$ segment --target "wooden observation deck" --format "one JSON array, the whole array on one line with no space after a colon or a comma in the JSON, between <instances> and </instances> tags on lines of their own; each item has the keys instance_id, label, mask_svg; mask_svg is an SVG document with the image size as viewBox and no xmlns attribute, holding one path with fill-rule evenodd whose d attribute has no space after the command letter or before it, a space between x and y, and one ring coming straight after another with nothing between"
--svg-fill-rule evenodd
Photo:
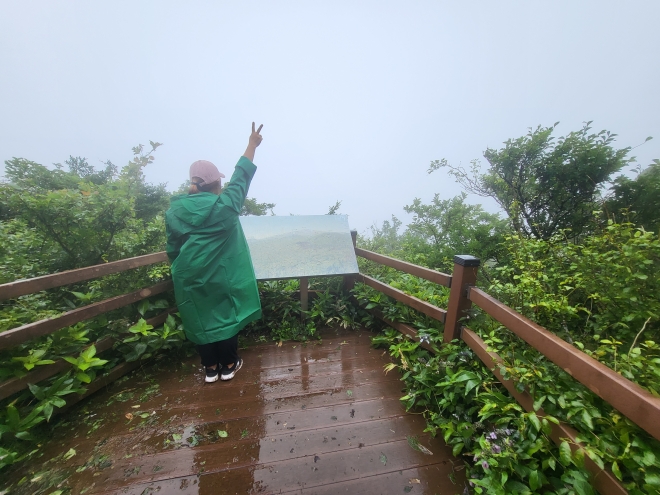
<instances>
[{"instance_id":1,"label":"wooden observation deck","mask_svg":"<svg viewBox=\"0 0 660 495\"><path fill-rule=\"evenodd\" d=\"M366 330L353 331L325 329L319 342L258 345L241 351L245 364L232 381L205 384L198 356L174 364L165 358L96 394L93 400L68 412L68 422L60 427L42 459L50 459L74 449L75 455L52 466L73 494L268 494L283 493L320 494L463 493L465 479L461 460L454 459L445 444L423 432L426 423L421 415L407 414L400 402L402 386L398 372L385 374L382 366L390 361L386 353L369 345L372 333Z\"/></svg>"}]
</instances>

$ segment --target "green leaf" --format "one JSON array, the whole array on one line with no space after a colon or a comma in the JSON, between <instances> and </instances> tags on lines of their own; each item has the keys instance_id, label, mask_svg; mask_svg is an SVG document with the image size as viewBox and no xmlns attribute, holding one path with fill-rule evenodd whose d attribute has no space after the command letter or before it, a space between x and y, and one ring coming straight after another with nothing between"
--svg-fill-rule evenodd
<instances>
[{"instance_id":1,"label":"green leaf","mask_svg":"<svg viewBox=\"0 0 660 495\"><path fill-rule=\"evenodd\" d=\"M84 383L90 383L91 381L91 377L87 374L83 372L80 372L75 375L77 379Z\"/></svg>"},{"instance_id":2,"label":"green leaf","mask_svg":"<svg viewBox=\"0 0 660 495\"><path fill-rule=\"evenodd\" d=\"M56 362L53 360L48 359L44 360L40 360L35 363L37 365L44 365L53 364Z\"/></svg>"},{"instance_id":3,"label":"green leaf","mask_svg":"<svg viewBox=\"0 0 660 495\"><path fill-rule=\"evenodd\" d=\"M138 305L137 309L140 314L140 315L144 316L146 312L149 308L149 304L148 300L142 300Z\"/></svg>"},{"instance_id":4,"label":"green leaf","mask_svg":"<svg viewBox=\"0 0 660 495\"><path fill-rule=\"evenodd\" d=\"M32 438L29 432L27 431L20 431L15 434L15 437L18 439L26 441L32 440Z\"/></svg>"},{"instance_id":5,"label":"green leaf","mask_svg":"<svg viewBox=\"0 0 660 495\"><path fill-rule=\"evenodd\" d=\"M146 343L140 342L135 345L134 352L139 356L140 356L146 352L147 348L148 347Z\"/></svg>"},{"instance_id":6,"label":"green leaf","mask_svg":"<svg viewBox=\"0 0 660 495\"><path fill-rule=\"evenodd\" d=\"M605 467L604 463L602 459L593 449L587 447L586 452L589 457L600 469L604 469Z\"/></svg>"},{"instance_id":7,"label":"green leaf","mask_svg":"<svg viewBox=\"0 0 660 495\"><path fill-rule=\"evenodd\" d=\"M170 329L175 329L176 327L176 322L173 316L171 314L169 315L168 315L166 320L165 323Z\"/></svg>"},{"instance_id":8,"label":"green leaf","mask_svg":"<svg viewBox=\"0 0 660 495\"><path fill-rule=\"evenodd\" d=\"M29 389L32 394L39 400L43 400L45 395L44 394L44 388L39 387L38 385L32 384L28 384Z\"/></svg>"},{"instance_id":9,"label":"green leaf","mask_svg":"<svg viewBox=\"0 0 660 495\"><path fill-rule=\"evenodd\" d=\"M545 401L547 397L548 396L544 395L539 398L533 403L533 409L536 411L540 409L544 401Z\"/></svg>"},{"instance_id":10,"label":"green leaf","mask_svg":"<svg viewBox=\"0 0 660 495\"><path fill-rule=\"evenodd\" d=\"M573 479L573 487L578 495L594 495L594 490L590 483L584 480L578 479Z\"/></svg>"},{"instance_id":11,"label":"green leaf","mask_svg":"<svg viewBox=\"0 0 660 495\"><path fill-rule=\"evenodd\" d=\"M646 473L645 478L644 476L645 483L655 488L660 488L660 475L652 473Z\"/></svg>"},{"instance_id":12,"label":"green leaf","mask_svg":"<svg viewBox=\"0 0 660 495\"><path fill-rule=\"evenodd\" d=\"M96 352L96 348L93 344L81 352L81 356L85 361L89 361L95 356Z\"/></svg>"},{"instance_id":13,"label":"green leaf","mask_svg":"<svg viewBox=\"0 0 660 495\"><path fill-rule=\"evenodd\" d=\"M615 476L621 481L622 481L622 475L617 462L615 460L612 464L612 471Z\"/></svg>"},{"instance_id":14,"label":"green leaf","mask_svg":"<svg viewBox=\"0 0 660 495\"><path fill-rule=\"evenodd\" d=\"M227 438L228 436L228 432L223 430L217 430L217 434L219 438Z\"/></svg>"},{"instance_id":15,"label":"green leaf","mask_svg":"<svg viewBox=\"0 0 660 495\"><path fill-rule=\"evenodd\" d=\"M475 388L479 386L481 382L477 380L470 380L466 383L464 395L467 396L468 393Z\"/></svg>"},{"instance_id":16,"label":"green leaf","mask_svg":"<svg viewBox=\"0 0 660 495\"><path fill-rule=\"evenodd\" d=\"M464 443L462 442L455 445L454 445L452 450L452 454L454 457L458 456L463 449L464 447Z\"/></svg>"},{"instance_id":17,"label":"green leaf","mask_svg":"<svg viewBox=\"0 0 660 495\"><path fill-rule=\"evenodd\" d=\"M562 409L565 409L567 406L564 395L559 395L559 397L557 397L557 401Z\"/></svg>"},{"instance_id":18,"label":"green leaf","mask_svg":"<svg viewBox=\"0 0 660 495\"><path fill-rule=\"evenodd\" d=\"M566 441L562 441L559 448L560 452L560 461L562 465L567 466L571 465L571 450L570 446Z\"/></svg>"},{"instance_id":19,"label":"green leaf","mask_svg":"<svg viewBox=\"0 0 660 495\"><path fill-rule=\"evenodd\" d=\"M53 411L53 404L49 403L48 403L44 405L43 409L44 417L45 417L47 421L49 421L52 415Z\"/></svg>"},{"instance_id":20,"label":"green leaf","mask_svg":"<svg viewBox=\"0 0 660 495\"><path fill-rule=\"evenodd\" d=\"M535 413L530 413L529 412L528 417L530 421L536 430L537 432L541 432L542 427L539 419Z\"/></svg>"},{"instance_id":21,"label":"green leaf","mask_svg":"<svg viewBox=\"0 0 660 495\"><path fill-rule=\"evenodd\" d=\"M656 457L655 455L652 451L648 450L644 452L642 461L644 465L648 467L653 466L656 462Z\"/></svg>"},{"instance_id":22,"label":"green leaf","mask_svg":"<svg viewBox=\"0 0 660 495\"><path fill-rule=\"evenodd\" d=\"M7 406L7 416L9 425L12 430L17 430L19 426L20 422L20 416L17 409L12 403Z\"/></svg>"},{"instance_id":23,"label":"green leaf","mask_svg":"<svg viewBox=\"0 0 660 495\"><path fill-rule=\"evenodd\" d=\"M530 488L533 490L540 488L541 484L538 471L534 470L529 474L529 478Z\"/></svg>"}]
</instances>

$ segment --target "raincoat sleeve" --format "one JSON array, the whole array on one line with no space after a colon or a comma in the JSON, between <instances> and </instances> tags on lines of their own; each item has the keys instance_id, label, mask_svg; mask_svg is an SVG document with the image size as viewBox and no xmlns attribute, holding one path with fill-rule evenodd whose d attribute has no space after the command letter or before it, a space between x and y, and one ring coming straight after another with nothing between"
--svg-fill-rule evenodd
<instances>
[{"instance_id":1,"label":"raincoat sleeve","mask_svg":"<svg viewBox=\"0 0 660 495\"><path fill-rule=\"evenodd\" d=\"M251 181L257 168L248 158L242 156L238 162L229 183L224 189L222 193L219 197L219 202L232 209L238 214L241 210L245 201Z\"/></svg>"},{"instance_id":2,"label":"raincoat sleeve","mask_svg":"<svg viewBox=\"0 0 660 495\"><path fill-rule=\"evenodd\" d=\"M167 239L166 252L171 264L178 256L182 245L181 237L174 232L173 231L170 226L166 216L166 233Z\"/></svg>"}]
</instances>

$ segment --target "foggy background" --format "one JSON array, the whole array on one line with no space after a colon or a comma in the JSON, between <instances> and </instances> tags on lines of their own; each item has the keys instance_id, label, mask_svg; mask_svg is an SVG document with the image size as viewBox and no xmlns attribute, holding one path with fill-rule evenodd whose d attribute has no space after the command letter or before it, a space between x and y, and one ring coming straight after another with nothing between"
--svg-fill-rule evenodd
<instances>
[{"instance_id":1,"label":"foggy background","mask_svg":"<svg viewBox=\"0 0 660 495\"><path fill-rule=\"evenodd\" d=\"M247 143L251 122L264 123L264 141L255 154L258 170L248 195L260 201L276 203L275 214L323 214L338 200L351 225L362 233L394 214L406 222L402 207L417 197L428 203L437 191L445 199L461 193L457 184L442 171L427 175L429 161L443 158L466 165L489 147L500 147L503 141L526 134L528 128L560 122L555 137L577 130L589 119L595 132L605 128L618 134L616 147L637 146L649 135L656 138L631 152L643 166L660 157L658 2L558 1L533 2L335 1L304 2L117 2L1 2L0 7L0 161L20 156L46 165L66 160L70 155L86 157L97 168L107 159L121 167L132 157L131 147L151 140L164 143L145 172L148 182L166 182L172 191L187 179L188 166L197 159L212 160L228 177ZM496 212L494 202L471 196L470 200Z\"/></svg>"}]
</instances>

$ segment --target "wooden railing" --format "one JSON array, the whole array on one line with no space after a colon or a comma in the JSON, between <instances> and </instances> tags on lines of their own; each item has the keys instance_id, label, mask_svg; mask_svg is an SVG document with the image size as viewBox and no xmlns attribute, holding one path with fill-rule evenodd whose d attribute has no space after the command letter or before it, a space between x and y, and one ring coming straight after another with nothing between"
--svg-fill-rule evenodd
<instances>
[{"instance_id":1,"label":"wooden railing","mask_svg":"<svg viewBox=\"0 0 660 495\"><path fill-rule=\"evenodd\" d=\"M525 410L534 411L539 418L545 415L543 409L533 410L533 398L527 391L519 392L512 380L504 379L499 370L503 360L498 354L489 350L488 346L478 335L463 324L473 303L479 307L550 360L611 405L655 438L660 440L660 399L535 323L531 321L475 286L480 260L471 256L455 256L453 275L444 274L355 247L356 254L361 257L440 284L451 289L446 311L410 296L382 282L362 274L358 275L357 280L444 323L444 343L457 339L463 340L500 381ZM603 495L622 495L628 493L611 472L596 465L589 457L585 456L585 466L593 476L592 485ZM565 423L555 424L550 422L552 429L550 436L555 443L560 444L563 439L569 439L573 452L582 446L577 440L578 432ZM381 313L372 311L378 318L399 331L416 339L418 334L415 329L407 325L385 319ZM423 347L433 352L432 346L422 343Z\"/></svg>"},{"instance_id":2,"label":"wooden railing","mask_svg":"<svg viewBox=\"0 0 660 495\"><path fill-rule=\"evenodd\" d=\"M133 292L108 299L66 312L61 315L31 323L0 333L0 350L15 346L35 338L50 334L58 330L95 317L107 312L124 307L155 295L172 290L172 281L165 281ZM108 263L0 285L0 300L11 299L43 290L59 287L166 261L167 257L165 252L151 254ZM21 378L13 378L0 382L0 401L28 387L29 384L35 384L47 379L69 368L70 364L63 360L59 360L53 364L38 366L34 368ZM136 368L140 362L123 362L116 366L106 375L87 385L85 394L68 398L67 407L96 391L126 373ZM95 343L97 354L112 349L115 342L110 338L104 338ZM151 325L157 326L163 323L174 307L146 321Z\"/></svg>"},{"instance_id":3,"label":"wooden railing","mask_svg":"<svg viewBox=\"0 0 660 495\"><path fill-rule=\"evenodd\" d=\"M533 411L533 397L526 391L518 392L513 381L504 379L499 370L502 358L490 350L483 340L463 324L472 304L479 307L654 437L660 440L660 400L648 392L513 310L475 286L480 260L471 256L456 256L452 276L356 247L355 255L450 288L450 294L446 310L407 294L372 277L362 274L346 276L345 286L350 287L358 280L444 324L444 342L460 339L464 341L527 411ZM170 290L173 282L166 281L139 290L69 311L57 317L42 320L0 333L0 350L11 347L105 313ZM0 285L0 301L36 292L92 279L136 268L166 261L165 251L152 254L85 268ZM60 360L54 364L36 367L21 378L13 378L0 383L0 400L27 388L29 383L38 383L66 369L70 364ZM601 469L585 455L585 465L592 474L594 487L604 495L628 493L610 471ZM139 365L139 361L119 364L107 374L91 383L84 395L68 401L66 407L101 388ZM580 448L575 430L564 423L552 424L551 438L558 444L564 439L570 439L573 451ZM417 330L405 324L389 320L375 310L374 315L399 331L417 339ZM98 353L111 349L115 342L108 337L96 343ZM160 325L175 308L170 308L147 322L152 325ZM424 348L433 351L433 346L422 342ZM536 409L535 414L541 417L546 413Z\"/></svg>"}]
</instances>

